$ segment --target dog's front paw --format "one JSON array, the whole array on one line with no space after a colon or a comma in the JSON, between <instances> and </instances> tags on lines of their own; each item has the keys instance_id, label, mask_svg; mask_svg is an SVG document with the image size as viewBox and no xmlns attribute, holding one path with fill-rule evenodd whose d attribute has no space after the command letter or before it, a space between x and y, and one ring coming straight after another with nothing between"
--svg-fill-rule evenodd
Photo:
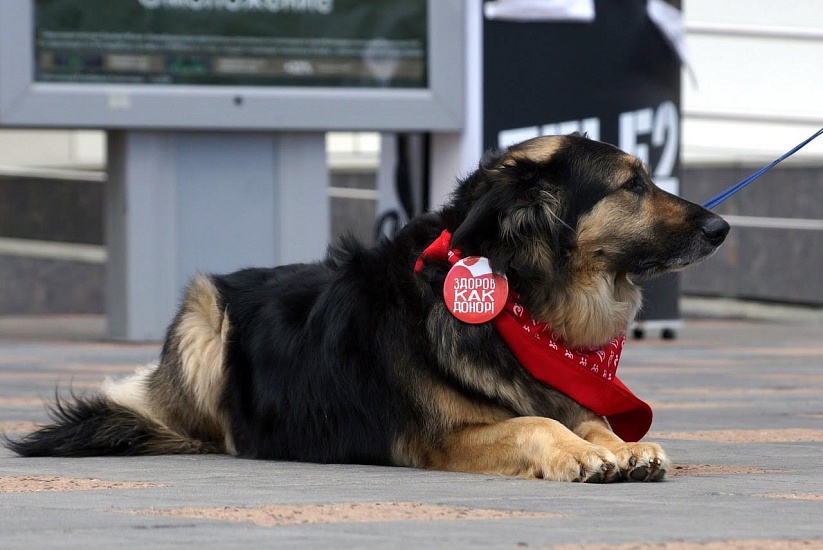
<instances>
[{"instance_id":1,"label":"dog's front paw","mask_svg":"<svg viewBox=\"0 0 823 550\"><path fill-rule=\"evenodd\" d=\"M621 477L629 481L661 481L672 464L659 444L653 443L625 443L615 450L615 454Z\"/></svg>"},{"instance_id":2,"label":"dog's front paw","mask_svg":"<svg viewBox=\"0 0 823 550\"><path fill-rule=\"evenodd\" d=\"M542 478L550 480L595 483L605 483L613 481L619 478L620 473L617 460L614 454L606 448L583 442L554 450L551 457L543 467Z\"/></svg>"}]
</instances>

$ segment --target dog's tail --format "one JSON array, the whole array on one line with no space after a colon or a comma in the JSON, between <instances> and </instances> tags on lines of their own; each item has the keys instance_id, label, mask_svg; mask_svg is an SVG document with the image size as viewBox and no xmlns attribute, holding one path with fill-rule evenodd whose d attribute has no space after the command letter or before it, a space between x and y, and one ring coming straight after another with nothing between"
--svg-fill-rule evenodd
<instances>
[{"instance_id":1,"label":"dog's tail","mask_svg":"<svg viewBox=\"0 0 823 550\"><path fill-rule=\"evenodd\" d=\"M100 393L56 401L50 409L51 423L18 440L2 437L6 447L24 456L83 456L214 453L225 452L236 455L227 411L221 406L226 380L224 357L230 329L226 311L220 304L220 296L212 280L206 276L198 276L187 288L181 309L169 329L159 363L138 368L133 374L117 380L109 379L102 386Z\"/></svg>"},{"instance_id":2,"label":"dog's tail","mask_svg":"<svg viewBox=\"0 0 823 550\"><path fill-rule=\"evenodd\" d=\"M73 397L69 400L57 399L49 411L52 422L19 439L3 436L4 445L17 454L29 457L86 457L90 456L179 454L206 453L219 452L216 446L180 435L142 415L111 401L104 395Z\"/></svg>"}]
</instances>

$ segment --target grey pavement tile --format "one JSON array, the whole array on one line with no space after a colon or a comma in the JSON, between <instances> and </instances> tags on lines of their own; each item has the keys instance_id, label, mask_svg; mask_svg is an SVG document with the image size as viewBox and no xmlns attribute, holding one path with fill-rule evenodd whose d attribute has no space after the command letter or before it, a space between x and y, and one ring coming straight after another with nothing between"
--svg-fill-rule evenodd
<instances>
[{"instance_id":1,"label":"grey pavement tile","mask_svg":"<svg viewBox=\"0 0 823 550\"><path fill-rule=\"evenodd\" d=\"M0 476L47 476L114 483L145 482L162 486L0 494L0 548L176 548L203 545L210 548L544 548L557 544L606 543L610 544L733 541L783 541L812 541L810 549L823 542L823 475L819 470L823 449L823 347L820 326L713 320L687 322L675 341L646 340L628 343L620 376L637 394L653 403L656 417L649 439L660 441L681 470L664 483L597 485L548 483L491 476L350 465L329 465L252 461L223 456L185 456L71 459L22 459L0 449ZM156 359L158 346L48 341L22 343L0 339L0 423L44 421L45 413L36 400L51 397L58 380L64 392L70 380L92 386L105 377ZM360 505L364 503L413 503L449 507L558 514L563 517L425 521L409 520L261 526L235 521L140 514L133 511L316 505ZM715 434L697 441L681 438L695 432ZM734 430L744 441L731 442L728 430Z\"/></svg>"}]
</instances>

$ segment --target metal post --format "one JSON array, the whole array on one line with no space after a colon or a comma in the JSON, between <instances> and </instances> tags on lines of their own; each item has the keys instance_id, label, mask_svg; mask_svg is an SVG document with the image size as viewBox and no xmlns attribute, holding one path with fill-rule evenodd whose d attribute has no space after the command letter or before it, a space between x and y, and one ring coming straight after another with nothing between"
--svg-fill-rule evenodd
<instances>
[{"instance_id":1,"label":"metal post","mask_svg":"<svg viewBox=\"0 0 823 550\"><path fill-rule=\"evenodd\" d=\"M177 307L181 288L197 272L226 272L249 266L265 266L321 259L329 234L328 174L324 133L222 133L111 131L108 138L109 176L107 207L107 241L109 252L107 299L110 338L151 341L161 338Z\"/></svg>"}]
</instances>

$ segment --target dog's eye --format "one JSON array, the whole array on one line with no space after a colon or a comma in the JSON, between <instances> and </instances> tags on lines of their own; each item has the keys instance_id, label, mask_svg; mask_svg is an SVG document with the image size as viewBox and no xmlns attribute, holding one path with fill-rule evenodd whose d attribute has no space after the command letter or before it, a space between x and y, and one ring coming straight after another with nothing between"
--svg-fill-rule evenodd
<instances>
[{"instance_id":1,"label":"dog's eye","mask_svg":"<svg viewBox=\"0 0 823 550\"><path fill-rule=\"evenodd\" d=\"M621 187L628 191L637 194L643 194L647 188L643 179L639 176L633 176Z\"/></svg>"}]
</instances>

